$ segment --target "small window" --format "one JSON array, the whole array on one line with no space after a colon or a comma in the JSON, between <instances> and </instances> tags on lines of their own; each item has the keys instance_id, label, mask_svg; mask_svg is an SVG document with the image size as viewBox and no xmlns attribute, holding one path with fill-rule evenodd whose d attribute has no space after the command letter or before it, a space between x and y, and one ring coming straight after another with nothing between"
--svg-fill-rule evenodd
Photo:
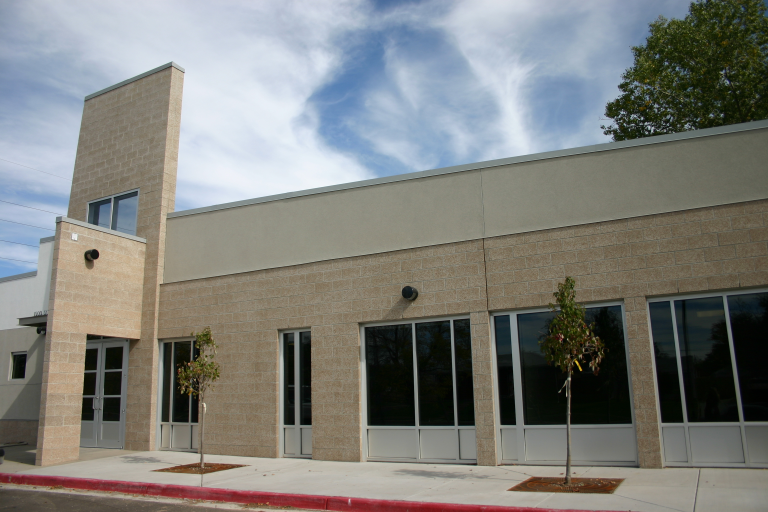
<instances>
[{"instance_id":1,"label":"small window","mask_svg":"<svg viewBox=\"0 0 768 512\"><path fill-rule=\"evenodd\" d=\"M17 353L12 353L12 360L11 379L24 379L25 377L27 354L26 352L21 352Z\"/></svg>"},{"instance_id":2,"label":"small window","mask_svg":"<svg viewBox=\"0 0 768 512\"><path fill-rule=\"evenodd\" d=\"M88 216L88 223L132 235L136 234L138 202L138 191L134 191L127 193L118 195L102 199L89 203Z\"/></svg>"}]
</instances>

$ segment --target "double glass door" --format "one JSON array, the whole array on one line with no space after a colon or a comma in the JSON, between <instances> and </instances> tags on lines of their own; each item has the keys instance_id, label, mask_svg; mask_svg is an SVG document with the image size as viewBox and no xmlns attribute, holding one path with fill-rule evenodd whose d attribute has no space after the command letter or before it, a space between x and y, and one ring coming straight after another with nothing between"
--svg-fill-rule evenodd
<instances>
[{"instance_id":1,"label":"double glass door","mask_svg":"<svg viewBox=\"0 0 768 512\"><path fill-rule=\"evenodd\" d=\"M281 409L282 423L282 455L292 457L311 457L312 453L311 369L311 331L294 331L282 333L282 345L281 349L282 363L282 405Z\"/></svg>"},{"instance_id":2,"label":"double glass door","mask_svg":"<svg viewBox=\"0 0 768 512\"><path fill-rule=\"evenodd\" d=\"M128 346L127 340L110 340L108 341L88 342L86 349L81 417L81 447L124 448Z\"/></svg>"}]
</instances>

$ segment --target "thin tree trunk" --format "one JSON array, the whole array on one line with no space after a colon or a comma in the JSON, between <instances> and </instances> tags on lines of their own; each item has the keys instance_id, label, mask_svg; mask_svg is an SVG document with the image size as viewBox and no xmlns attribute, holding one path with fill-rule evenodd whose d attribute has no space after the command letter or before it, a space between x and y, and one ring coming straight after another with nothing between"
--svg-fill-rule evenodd
<instances>
[{"instance_id":1,"label":"thin tree trunk","mask_svg":"<svg viewBox=\"0 0 768 512\"><path fill-rule=\"evenodd\" d=\"M566 384L567 408L566 422L567 428L567 444L566 467L566 475L565 482L568 486L572 484L571 469L571 371L569 369Z\"/></svg>"},{"instance_id":2,"label":"thin tree trunk","mask_svg":"<svg viewBox=\"0 0 768 512\"><path fill-rule=\"evenodd\" d=\"M202 408L201 422L199 432L200 461L201 479L201 487L203 487L204 467L205 469L204 456L204 425L205 419L206 407L205 403L201 399L201 410Z\"/></svg>"}]
</instances>

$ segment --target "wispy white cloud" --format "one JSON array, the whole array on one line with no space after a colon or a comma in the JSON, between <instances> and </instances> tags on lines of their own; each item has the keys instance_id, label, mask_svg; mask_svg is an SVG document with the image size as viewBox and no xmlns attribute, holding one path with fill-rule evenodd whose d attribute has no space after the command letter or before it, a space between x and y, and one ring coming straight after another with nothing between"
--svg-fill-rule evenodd
<instances>
[{"instance_id":1,"label":"wispy white cloud","mask_svg":"<svg viewBox=\"0 0 768 512\"><path fill-rule=\"evenodd\" d=\"M72 173L84 96L173 59L186 68L177 195L177 210L391 174L605 141L599 126L605 102L615 96L620 73L632 62L628 46L643 42L649 22L659 16L684 16L689 0L649 0L644 2L535 0L500 2L493 0L432 0L376 5L368 0L237 1L213 2L179 0L119 2L32 0L0 3L0 157L67 177ZM0 161L0 197L58 212L65 211L70 183ZM53 227L53 215L0 204L0 217ZM46 233L0 223L0 237L33 244ZM28 259L32 256L0 246L0 256ZM14 272L0 261L0 276Z\"/></svg>"}]
</instances>

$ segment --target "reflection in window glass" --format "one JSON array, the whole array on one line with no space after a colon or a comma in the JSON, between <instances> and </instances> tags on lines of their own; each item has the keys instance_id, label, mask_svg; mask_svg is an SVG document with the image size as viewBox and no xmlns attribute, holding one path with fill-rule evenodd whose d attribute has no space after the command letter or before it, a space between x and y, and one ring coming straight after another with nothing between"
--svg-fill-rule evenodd
<instances>
[{"instance_id":1,"label":"reflection in window glass","mask_svg":"<svg viewBox=\"0 0 768 512\"><path fill-rule=\"evenodd\" d=\"M515 406L515 398L512 350L512 345L509 315L495 316L494 323L496 343L497 373L500 417L501 425L516 425Z\"/></svg>"},{"instance_id":2,"label":"reflection in window glass","mask_svg":"<svg viewBox=\"0 0 768 512\"><path fill-rule=\"evenodd\" d=\"M172 421L187 423L190 421L190 403L189 396L180 392L177 372L174 371L173 388L173 404ZM178 369L180 365L185 364L191 360L191 342L176 342L174 345L174 368Z\"/></svg>"},{"instance_id":3,"label":"reflection in window glass","mask_svg":"<svg viewBox=\"0 0 768 512\"><path fill-rule=\"evenodd\" d=\"M707 298L675 301L675 312L682 365L688 422L725 422L738 421L738 411L736 403L735 389L723 302L723 297Z\"/></svg>"},{"instance_id":4,"label":"reflection in window glass","mask_svg":"<svg viewBox=\"0 0 768 512\"><path fill-rule=\"evenodd\" d=\"M174 373L172 364L172 353L173 343L163 343L163 388L162 405L161 422L170 422L170 408L171 394L169 390L171 389L172 373Z\"/></svg>"},{"instance_id":5,"label":"reflection in window glass","mask_svg":"<svg viewBox=\"0 0 768 512\"><path fill-rule=\"evenodd\" d=\"M302 425L312 425L311 402L311 331L306 331L299 334L300 344L300 370L301 416L300 420Z\"/></svg>"},{"instance_id":6,"label":"reflection in window glass","mask_svg":"<svg viewBox=\"0 0 768 512\"><path fill-rule=\"evenodd\" d=\"M111 222L111 204L112 202L111 198L95 202L89 204L88 223L109 229Z\"/></svg>"},{"instance_id":7,"label":"reflection in window glass","mask_svg":"<svg viewBox=\"0 0 768 512\"><path fill-rule=\"evenodd\" d=\"M684 421L676 353L670 302L666 301L649 304L658 388L662 423L680 423Z\"/></svg>"},{"instance_id":8,"label":"reflection in window glass","mask_svg":"<svg viewBox=\"0 0 768 512\"><path fill-rule=\"evenodd\" d=\"M138 191L137 191L114 198L114 213L112 217L112 225L111 229L124 233L134 235L136 234L137 213L138 201Z\"/></svg>"},{"instance_id":9,"label":"reflection in window glass","mask_svg":"<svg viewBox=\"0 0 768 512\"><path fill-rule=\"evenodd\" d=\"M94 421L93 397L83 397L82 399L81 420L84 421Z\"/></svg>"},{"instance_id":10,"label":"reflection in window glass","mask_svg":"<svg viewBox=\"0 0 768 512\"><path fill-rule=\"evenodd\" d=\"M102 398L102 421L111 422L115 422L120 421L120 406L121 398L117 397L118 398Z\"/></svg>"},{"instance_id":11,"label":"reflection in window glass","mask_svg":"<svg viewBox=\"0 0 768 512\"><path fill-rule=\"evenodd\" d=\"M365 331L366 355L368 426L415 426L414 378L413 373L413 341L411 324L401 325L367 327Z\"/></svg>"},{"instance_id":12,"label":"reflection in window glass","mask_svg":"<svg viewBox=\"0 0 768 512\"><path fill-rule=\"evenodd\" d=\"M768 373L765 369L765 363L768 359L768 293L756 293L758 294L741 295L728 297L728 304L737 370L738 374L744 421L768 421Z\"/></svg>"},{"instance_id":13,"label":"reflection in window glass","mask_svg":"<svg viewBox=\"0 0 768 512\"><path fill-rule=\"evenodd\" d=\"M295 425L295 338L294 333L284 333L283 357L284 371L284 425Z\"/></svg>"},{"instance_id":14,"label":"reflection in window glass","mask_svg":"<svg viewBox=\"0 0 768 512\"><path fill-rule=\"evenodd\" d=\"M427 426L454 426L454 420L452 363L450 321L416 324L416 342L419 396L419 424Z\"/></svg>"},{"instance_id":15,"label":"reflection in window glass","mask_svg":"<svg viewBox=\"0 0 768 512\"><path fill-rule=\"evenodd\" d=\"M454 320L454 343L456 378L456 384L458 419L458 426L475 426L474 407L474 399L472 369L472 358L471 339L470 320Z\"/></svg>"},{"instance_id":16,"label":"reflection in window glass","mask_svg":"<svg viewBox=\"0 0 768 512\"><path fill-rule=\"evenodd\" d=\"M599 375L595 377L586 365L582 365L583 371L573 373L572 396L572 424L631 424L631 410L622 315L620 306L587 308L586 317L588 323L595 323L595 332L605 343L607 350L606 356L601 364ZM554 314L550 312L517 315L523 385L524 417L527 425L555 425L566 424L566 398L564 392L558 393L565 381L566 374L554 366L548 365L538 343L545 337Z\"/></svg>"},{"instance_id":17,"label":"reflection in window glass","mask_svg":"<svg viewBox=\"0 0 768 512\"><path fill-rule=\"evenodd\" d=\"M120 371L112 371L104 373L103 395L121 395L122 372Z\"/></svg>"}]
</instances>

